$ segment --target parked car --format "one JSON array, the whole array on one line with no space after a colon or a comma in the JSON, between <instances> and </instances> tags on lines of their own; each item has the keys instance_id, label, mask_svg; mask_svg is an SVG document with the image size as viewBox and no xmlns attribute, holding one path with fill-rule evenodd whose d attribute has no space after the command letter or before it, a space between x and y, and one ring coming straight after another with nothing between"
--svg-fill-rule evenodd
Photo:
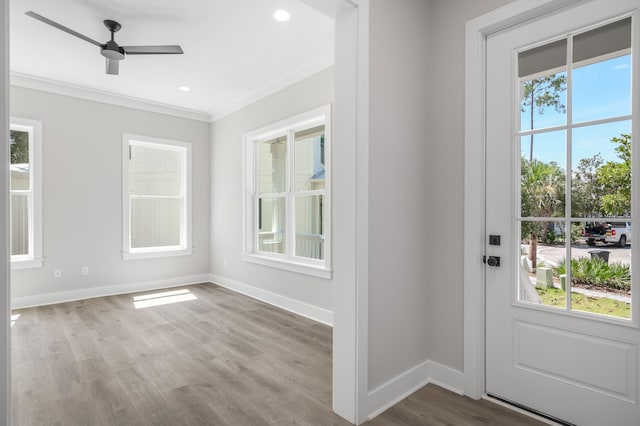
<instances>
[{"instance_id":1,"label":"parked car","mask_svg":"<svg viewBox=\"0 0 640 426\"><path fill-rule=\"evenodd\" d=\"M608 243L615 244L621 247L625 247L627 243L631 242L631 222L613 222L608 224L607 228L605 232L605 242Z\"/></svg>"},{"instance_id":2,"label":"parked car","mask_svg":"<svg viewBox=\"0 0 640 426\"><path fill-rule=\"evenodd\" d=\"M587 222L582 230L582 235L586 240L588 245L593 246L598 242L605 242L606 238L606 232L608 225L607 223L593 222Z\"/></svg>"}]
</instances>

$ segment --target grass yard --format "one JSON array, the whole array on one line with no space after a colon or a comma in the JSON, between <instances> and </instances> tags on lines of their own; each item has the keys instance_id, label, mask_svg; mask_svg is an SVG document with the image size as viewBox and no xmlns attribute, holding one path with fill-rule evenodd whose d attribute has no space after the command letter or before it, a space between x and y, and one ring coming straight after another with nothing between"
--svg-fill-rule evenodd
<instances>
[{"instance_id":1,"label":"grass yard","mask_svg":"<svg viewBox=\"0 0 640 426\"><path fill-rule=\"evenodd\" d=\"M595 298L576 293L572 293L571 297L572 303L572 308L576 310L612 316L622 318L631 318L631 305L623 302L607 298ZM552 289L536 288L536 289L542 300L543 304L548 306L565 307L565 301L566 293L561 289L556 288Z\"/></svg>"}]
</instances>

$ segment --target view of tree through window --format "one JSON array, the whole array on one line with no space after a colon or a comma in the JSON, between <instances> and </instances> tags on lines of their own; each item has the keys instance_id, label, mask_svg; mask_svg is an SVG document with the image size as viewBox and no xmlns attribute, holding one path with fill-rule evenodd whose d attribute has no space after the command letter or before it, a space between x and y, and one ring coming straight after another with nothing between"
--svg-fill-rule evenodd
<instances>
[{"instance_id":1,"label":"view of tree through window","mask_svg":"<svg viewBox=\"0 0 640 426\"><path fill-rule=\"evenodd\" d=\"M10 130L10 148L11 164L29 164L29 147L28 132L15 130Z\"/></svg>"}]
</instances>

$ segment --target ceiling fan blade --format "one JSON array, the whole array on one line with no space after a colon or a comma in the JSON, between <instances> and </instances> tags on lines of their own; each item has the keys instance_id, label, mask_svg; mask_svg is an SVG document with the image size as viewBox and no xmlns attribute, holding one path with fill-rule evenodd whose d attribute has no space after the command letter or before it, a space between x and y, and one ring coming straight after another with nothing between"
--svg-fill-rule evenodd
<instances>
[{"instance_id":1,"label":"ceiling fan blade","mask_svg":"<svg viewBox=\"0 0 640 426\"><path fill-rule=\"evenodd\" d=\"M182 49L179 45L167 45L163 46L121 46L124 50L126 55L135 55L158 54L182 54L184 53Z\"/></svg>"},{"instance_id":2,"label":"ceiling fan blade","mask_svg":"<svg viewBox=\"0 0 640 426\"><path fill-rule=\"evenodd\" d=\"M52 26L67 33L93 44L99 47L103 47L103 44L90 38L71 29L49 19L32 11L29 11L25 14L42 22Z\"/></svg>"},{"instance_id":3,"label":"ceiling fan blade","mask_svg":"<svg viewBox=\"0 0 640 426\"><path fill-rule=\"evenodd\" d=\"M118 75L119 73L119 60L115 60L107 58L106 59L106 74L113 75Z\"/></svg>"}]
</instances>

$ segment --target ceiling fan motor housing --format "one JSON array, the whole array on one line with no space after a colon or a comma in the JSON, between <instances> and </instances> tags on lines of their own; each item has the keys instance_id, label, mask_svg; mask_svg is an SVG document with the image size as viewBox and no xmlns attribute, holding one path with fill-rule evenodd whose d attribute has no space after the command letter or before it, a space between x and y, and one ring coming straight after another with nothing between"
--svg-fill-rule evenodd
<instances>
[{"instance_id":1,"label":"ceiling fan motor housing","mask_svg":"<svg viewBox=\"0 0 640 426\"><path fill-rule=\"evenodd\" d=\"M124 49L119 46L115 41L111 40L104 45L101 50L101 54L105 57L109 59L116 60L120 60L124 59L125 53Z\"/></svg>"}]
</instances>

